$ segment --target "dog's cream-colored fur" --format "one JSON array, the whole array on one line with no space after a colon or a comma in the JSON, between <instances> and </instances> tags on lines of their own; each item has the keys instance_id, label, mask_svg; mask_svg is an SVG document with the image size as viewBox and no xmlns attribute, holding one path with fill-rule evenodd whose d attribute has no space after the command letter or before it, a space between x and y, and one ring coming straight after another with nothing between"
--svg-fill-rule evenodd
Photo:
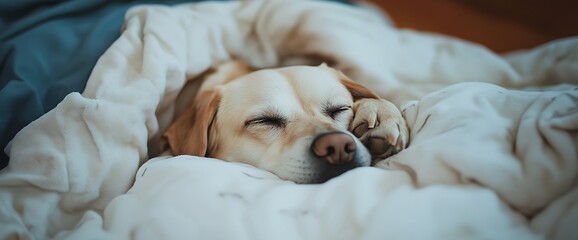
<instances>
[{"instance_id":1,"label":"dog's cream-colored fur","mask_svg":"<svg viewBox=\"0 0 578 240\"><path fill-rule=\"evenodd\" d=\"M331 132L341 132L350 135L355 141L356 149L353 160L354 167L370 165L372 159L382 159L398 152L404 148L408 141L408 130L404 119L396 106L378 96L368 89L354 82L338 71L323 64L319 66L298 66L254 71L238 61L224 64L208 75L198 91L190 107L182 113L165 133L172 154L179 155L183 154L218 158L226 161L246 163L271 172L284 179L302 183L322 182L347 170L329 167L326 162L317 158L310 150L313 140L319 135Z\"/></svg>"}]
</instances>

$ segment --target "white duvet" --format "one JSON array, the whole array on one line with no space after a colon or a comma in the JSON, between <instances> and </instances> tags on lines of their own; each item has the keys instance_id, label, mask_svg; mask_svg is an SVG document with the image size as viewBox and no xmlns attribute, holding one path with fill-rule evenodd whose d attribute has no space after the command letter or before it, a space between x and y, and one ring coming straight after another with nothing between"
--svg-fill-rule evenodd
<instances>
[{"instance_id":1,"label":"white duvet","mask_svg":"<svg viewBox=\"0 0 578 240\"><path fill-rule=\"evenodd\" d=\"M10 165L0 173L0 239L8 239L409 239L578 239L578 39L565 39L530 51L501 56L477 45L437 35L397 29L389 25L382 16L362 8L324 2L300 1L248 1L182 5L174 7L142 6L129 10L121 36L98 61L83 94L71 93L54 109L19 132L6 150L10 157ZM278 179L275 175L250 166L191 156L148 158L147 142L153 145L174 116L174 101L185 81L228 59L240 58L259 68L307 63L319 57L331 62L355 80L369 87L401 107L411 130L411 143L407 149L379 163L377 167L357 168L321 185L299 185Z\"/></svg>"}]
</instances>

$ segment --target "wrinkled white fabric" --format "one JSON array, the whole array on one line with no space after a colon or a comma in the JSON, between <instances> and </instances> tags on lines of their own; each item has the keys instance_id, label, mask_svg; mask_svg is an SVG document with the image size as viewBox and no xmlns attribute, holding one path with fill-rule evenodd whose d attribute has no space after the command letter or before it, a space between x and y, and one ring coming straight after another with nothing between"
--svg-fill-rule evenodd
<instances>
[{"instance_id":1,"label":"wrinkled white fabric","mask_svg":"<svg viewBox=\"0 0 578 240\"><path fill-rule=\"evenodd\" d=\"M135 7L128 12L121 36L98 61L83 94L71 93L54 109L19 132L6 150L10 157L10 165L0 173L0 238L119 239L135 238L146 239L384 239L565 239L577 236L573 228L578 212L577 176L578 109L577 104L578 43L577 39L566 39L532 50L500 56L480 46L456 39L394 28L373 11L334 3L309 1L245 1L233 2L187 4L174 7L158 6ZM410 148L378 164L383 168L357 168L322 185L299 185L280 180L270 173L248 166L209 159L182 156L149 160L147 142L153 143L173 118L175 98L185 83L209 68L232 58L243 59L255 67L271 67L314 62L320 58L333 64L354 79L403 107L411 132ZM563 84L548 89L543 86L556 83ZM501 87L524 89L509 90Z\"/></svg>"}]
</instances>

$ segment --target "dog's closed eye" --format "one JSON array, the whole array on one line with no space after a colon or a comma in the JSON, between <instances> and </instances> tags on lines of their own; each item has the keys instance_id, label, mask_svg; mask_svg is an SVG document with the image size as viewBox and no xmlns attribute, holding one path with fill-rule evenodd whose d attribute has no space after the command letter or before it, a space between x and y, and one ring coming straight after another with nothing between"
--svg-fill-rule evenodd
<instances>
[{"instance_id":1,"label":"dog's closed eye","mask_svg":"<svg viewBox=\"0 0 578 240\"><path fill-rule=\"evenodd\" d=\"M346 112L347 111L352 110L352 107L347 105L340 105L336 106L330 106L325 108L324 111L325 114L335 120L342 114Z\"/></svg>"},{"instance_id":2,"label":"dog's closed eye","mask_svg":"<svg viewBox=\"0 0 578 240\"><path fill-rule=\"evenodd\" d=\"M245 124L246 127L255 126L264 126L271 127L280 128L284 127L287 123L287 119L277 114L265 114L267 115L263 115L252 118L246 121Z\"/></svg>"}]
</instances>

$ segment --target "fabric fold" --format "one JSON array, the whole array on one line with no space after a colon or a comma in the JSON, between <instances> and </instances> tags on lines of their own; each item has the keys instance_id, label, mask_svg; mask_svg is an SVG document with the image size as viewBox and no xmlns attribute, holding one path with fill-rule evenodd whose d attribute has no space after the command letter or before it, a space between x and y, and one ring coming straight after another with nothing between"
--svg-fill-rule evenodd
<instances>
[{"instance_id":1,"label":"fabric fold","mask_svg":"<svg viewBox=\"0 0 578 240\"><path fill-rule=\"evenodd\" d=\"M373 239L379 236L420 239L425 237L448 239L522 239L561 238L568 236L576 199L570 194L576 186L577 94L571 75L539 75L549 67L561 72L573 72L573 58L565 58L566 68L558 68L550 62L537 62L545 48L506 57L495 54L480 46L456 39L394 28L373 11L327 1L268 1L212 2L171 7L152 5L135 7L128 12L121 35L96 63L84 92L70 94L55 108L19 132L7 149L11 159L10 165L0 173L0 222L10 224L0 230L0 237L79 239L88 236L110 239L140 238L163 239L198 237L224 239ZM381 162L378 168L357 168L322 185L299 185L280 180L270 173L248 166L211 159L182 156L148 160L156 154L152 148L175 115L175 99L185 84L208 69L233 58L244 60L255 67L273 67L291 64L311 64L326 61L384 97L402 105L411 130L411 143L409 148ZM501 87L540 87L551 82L564 83L558 89L510 90ZM575 40L550 45L576 53Z\"/></svg>"}]
</instances>

